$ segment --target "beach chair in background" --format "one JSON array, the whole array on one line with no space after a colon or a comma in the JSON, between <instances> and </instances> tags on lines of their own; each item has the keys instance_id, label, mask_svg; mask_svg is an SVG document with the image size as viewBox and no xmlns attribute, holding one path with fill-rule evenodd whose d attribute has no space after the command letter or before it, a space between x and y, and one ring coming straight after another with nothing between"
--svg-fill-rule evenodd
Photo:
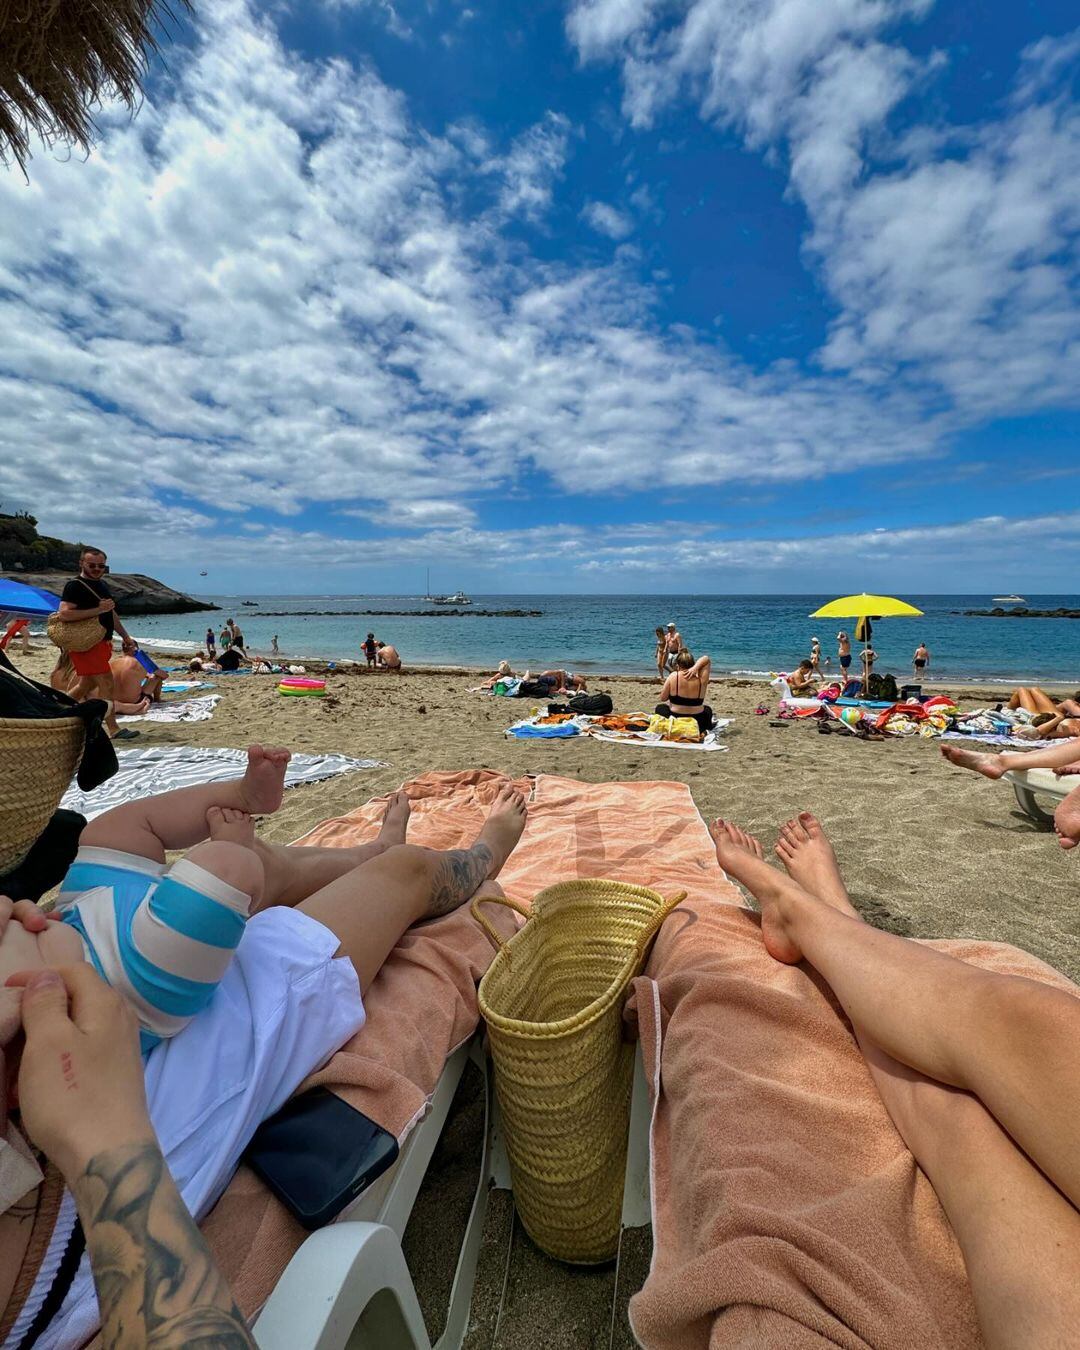
<instances>
[{"instance_id":1,"label":"beach chair in background","mask_svg":"<svg viewBox=\"0 0 1080 1350\"><path fill-rule=\"evenodd\" d=\"M1072 791L1080 786L1080 775L1058 776L1050 769L1037 768L1028 770L1009 770L1003 776L1003 780L1008 781L1012 787L1018 804L1028 817L1041 826L1049 828L1053 826L1053 808ZM1050 810L1046 810L1039 802L1039 796L1047 799Z\"/></svg>"},{"instance_id":2,"label":"beach chair in background","mask_svg":"<svg viewBox=\"0 0 1080 1350\"><path fill-rule=\"evenodd\" d=\"M459 1350L468 1329L472 1296L488 1204L493 1190L511 1191L509 1163L501 1135L491 1069L480 1031L448 1061L426 1117L410 1136L394 1165L376 1181L333 1223L311 1234L291 1260L254 1324L253 1335L260 1350ZM442 1333L432 1346L401 1245L405 1226L446 1121L457 1085L470 1059L483 1074L485 1122L481 1168L461 1246ZM622 1232L651 1224L649 1149L650 1098L639 1051L636 1059L623 1204Z\"/></svg>"}]
</instances>

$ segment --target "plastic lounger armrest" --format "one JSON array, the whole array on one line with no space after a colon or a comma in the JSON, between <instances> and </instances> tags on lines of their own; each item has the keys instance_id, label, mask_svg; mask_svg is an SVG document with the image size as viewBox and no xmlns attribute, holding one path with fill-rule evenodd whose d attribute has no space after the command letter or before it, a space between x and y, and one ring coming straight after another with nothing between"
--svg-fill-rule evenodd
<instances>
[{"instance_id":1,"label":"plastic lounger armrest","mask_svg":"<svg viewBox=\"0 0 1080 1350\"><path fill-rule=\"evenodd\" d=\"M312 1233L289 1263L252 1330L260 1350L383 1350L431 1350L414 1289L397 1237L389 1228L379 1224L346 1222Z\"/></svg>"}]
</instances>

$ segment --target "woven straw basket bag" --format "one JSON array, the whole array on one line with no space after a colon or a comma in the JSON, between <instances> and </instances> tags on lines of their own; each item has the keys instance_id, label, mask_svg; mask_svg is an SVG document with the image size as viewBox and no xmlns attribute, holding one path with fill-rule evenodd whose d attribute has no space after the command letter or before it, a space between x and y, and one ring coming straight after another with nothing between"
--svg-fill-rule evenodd
<instances>
[{"instance_id":1,"label":"woven straw basket bag","mask_svg":"<svg viewBox=\"0 0 1080 1350\"><path fill-rule=\"evenodd\" d=\"M64 651L85 652L97 645L105 639L105 630L97 617L71 621L64 621L55 613L50 615L46 626L48 636L53 645Z\"/></svg>"},{"instance_id":2,"label":"woven straw basket bag","mask_svg":"<svg viewBox=\"0 0 1080 1350\"><path fill-rule=\"evenodd\" d=\"M23 860L55 811L79 764L85 741L85 725L79 717L60 717L53 719L0 718L0 876L9 872Z\"/></svg>"},{"instance_id":3,"label":"woven straw basket bag","mask_svg":"<svg viewBox=\"0 0 1080 1350\"><path fill-rule=\"evenodd\" d=\"M479 1006L487 1024L516 1207L529 1236L549 1255L571 1263L594 1264L614 1257L619 1237L634 1050L623 1038L622 1010L630 981L640 972L651 943L666 916L686 895L667 900L649 889L608 880L580 880L549 887L535 898L530 912L511 900L488 897L473 902L472 911L499 950L479 987ZM502 903L528 918L523 928L505 944L481 912L481 903Z\"/></svg>"}]
</instances>

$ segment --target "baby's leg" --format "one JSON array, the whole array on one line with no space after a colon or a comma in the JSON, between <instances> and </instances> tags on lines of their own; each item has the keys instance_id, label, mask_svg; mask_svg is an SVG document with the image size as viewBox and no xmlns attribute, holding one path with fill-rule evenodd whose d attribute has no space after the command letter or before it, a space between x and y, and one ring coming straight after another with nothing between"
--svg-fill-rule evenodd
<instances>
[{"instance_id":1,"label":"baby's leg","mask_svg":"<svg viewBox=\"0 0 1080 1350\"><path fill-rule=\"evenodd\" d=\"M243 934L247 918L261 896L264 880L261 858L250 844L237 841L245 825L254 837L250 816L225 810L214 824L238 837L210 839L195 846L167 872L131 917L130 944L120 943L125 976L139 1002L140 1017L146 1030L156 1036L169 1037L177 1034L190 1019L207 1006L229 966Z\"/></svg>"},{"instance_id":2,"label":"baby's leg","mask_svg":"<svg viewBox=\"0 0 1080 1350\"><path fill-rule=\"evenodd\" d=\"M165 850L187 849L208 837L207 812L214 808L227 808L255 815L272 814L281 804L285 772L290 756L288 750L254 745L249 748L247 772L240 779L177 790L123 805L101 815L87 826L80 839L80 846L112 849L159 862L165 861Z\"/></svg>"}]
</instances>

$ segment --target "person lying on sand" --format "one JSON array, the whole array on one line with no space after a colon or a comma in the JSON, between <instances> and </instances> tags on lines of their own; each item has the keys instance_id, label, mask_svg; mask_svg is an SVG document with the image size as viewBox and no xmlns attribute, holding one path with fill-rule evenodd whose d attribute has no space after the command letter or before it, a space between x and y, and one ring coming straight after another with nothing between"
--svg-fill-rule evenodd
<instances>
[{"instance_id":1,"label":"person lying on sand","mask_svg":"<svg viewBox=\"0 0 1080 1350\"><path fill-rule=\"evenodd\" d=\"M534 676L528 670L522 678L523 682L532 679L548 685L548 696L588 690L585 677L565 670L548 670Z\"/></svg>"},{"instance_id":2,"label":"person lying on sand","mask_svg":"<svg viewBox=\"0 0 1080 1350\"><path fill-rule=\"evenodd\" d=\"M1074 696L1056 700L1039 687L1017 687L1010 697L1007 707L1012 710L1023 709L1035 714L1049 713L1054 714L1061 713L1067 716L1080 717L1080 690Z\"/></svg>"},{"instance_id":3,"label":"person lying on sand","mask_svg":"<svg viewBox=\"0 0 1080 1350\"><path fill-rule=\"evenodd\" d=\"M1073 738L1058 745L1042 749L1022 752L1003 751L996 753L982 754L954 744L940 746L943 757L954 765L974 771L992 780L1000 779L1006 771L1049 767L1059 776L1080 775L1080 739ZM1061 848L1070 849L1080 842L1080 788L1076 788L1060 802L1054 813L1055 828Z\"/></svg>"},{"instance_id":4,"label":"person lying on sand","mask_svg":"<svg viewBox=\"0 0 1080 1350\"><path fill-rule=\"evenodd\" d=\"M165 1037L147 1060L147 1082L167 1162L198 1219L228 1180L257 1126L364 1023L363 998L390 952L408 927L449 913L477 894L500 894L494 881L523 834L528 809L520 792L508 783L497 792L486 820L470 846L443 852L406 843L411 806L404 791L392 794L377 839L353 848L283 847L255 838L252 817L274 812L281 803L288 750L251 746L243 779L187 788L107 811L87 825L61 893L62 918L50 919L33 902L0 899L0 1139L10 1138L8 1118L22 1046L21 987L62 967L64 980L84 970L91 957L139 1018L143 1044ZM27 1249L31 1225L0 1216L0 1303L5 1300L32 1258ZM92 1109L99 1086L87 1081L71 1100L71 1110ZM166 850L188 851L166 872ZM212 925L212 941L197 940L203 923ZM210 998L219 979L226 997ZM6 1194L1 1210L21 1198Z\"/></svg>"},{"instance_id":5,"label":"person lying on sand","mask_svg":"<svg viewBox=\"0 0 1080 1350\"><path fill-rule=\"evenodd\" d=\"M880 931L863 921L849 899L831 844L816 817L804 812L784 826L774 851L784 872L765 862L759 841L720 819L711 828L721 868L747 888L761 909L764 946L778 962L804 962L826 980L849 1019L870 1073L899 1134L933 1186L962 1250L982 1334L991 1349L1074 1345L1080 1320L1080 1012L1080 998L1027 978L986 971L911 940Z\"/></svg>"}]
</instances>

